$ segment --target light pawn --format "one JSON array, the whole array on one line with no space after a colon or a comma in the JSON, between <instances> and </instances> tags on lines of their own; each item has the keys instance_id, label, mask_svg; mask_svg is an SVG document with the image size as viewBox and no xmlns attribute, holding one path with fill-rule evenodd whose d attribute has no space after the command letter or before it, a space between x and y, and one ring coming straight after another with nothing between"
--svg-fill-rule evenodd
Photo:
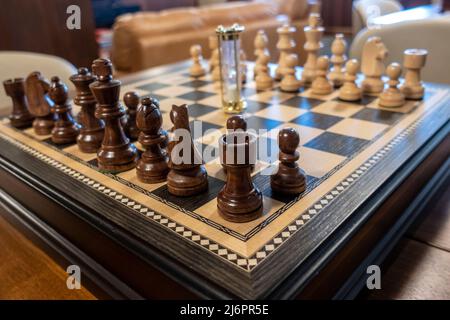
<instances>
[{"instance_id":1,"label":"light pawn","mask_svg":"<svg viewBox=\"0 0 450 320\"><path fill-rule=\"evenodd\" d=\"M389 78L388 83L388 87L380 94L379 101L379 105L383 107L389 107L393 108L400 107L405 103L405 96L398 87L399 83L399 78L401 74L402 70L400 64L396 63L391 63L386 69L386 73Z\"/></svg>"},{"instance_id":2,"label":"light pawn","mask_svg":"<svg viewBox=\"0 0 450 320\"><path fill-rule=\"evenodd\" d=\"M298 63L298 56L295 54L288 54L285 59L285 63L284 67L282 71L283 74L283 78L280 84L281 91L288 92L297 92L302 85L302 81L297 78L296 73L296 67Z\"/></svg>"},{"instance_id":3,"label":"light pawn","mask_svg":"<svg viewBox=\"0 0 450 320\"><path fill-rule=\"evenodd\" d=\"M318 95L325 95L330 94L333 90L333 86L331 82L327 79L327 74L329 67L329 60L327 56L322 56L318 58L316 68L316 73L315 71L316 76L314 80L311 85L312 93Z\"/></svg>"}]
</instances>

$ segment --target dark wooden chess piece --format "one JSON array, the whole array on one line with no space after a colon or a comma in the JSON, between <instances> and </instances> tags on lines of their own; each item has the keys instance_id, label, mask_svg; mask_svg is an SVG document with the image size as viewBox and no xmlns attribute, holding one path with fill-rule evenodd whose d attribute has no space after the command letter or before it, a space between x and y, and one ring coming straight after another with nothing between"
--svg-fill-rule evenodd
<instances>
[{"instance_id":1,"label":"dark wooden chess piece","mask_svg":"<svg viewBox=\"0 0 450 320\"><path fill-rule=\"evenodd\" d=\"M24 79L22 78L17 78L13 79L4 80L3 84L6 95L12 99L13 104L12 111L9 118L11 125L17 128L25 128L31 126L34 119L34 117L29 113L27 101L25 96Z\"/></svg>"},{"instance_id":2,"label":"dark wooden chess piece","mask_svg":"<svg viewBox=\"0 0 450 320\"><path fill-rule=\"evenodd\" d=\"M145 183L155 183L165 181L169 170L167 163L167 157L166 152L161 149L160 145L166 138L165 136L160 134L160 131L162 123L162 116L159 108L155 106L149 98L142 99L142 104L137 111L136 121L138 129L141 131L138 138L145 151L137 163L136 167L138 179Z\"/></svg>"},{"instance_id":3,"label":"dark wooden chess piece","mask_svg":"<svg viewBox=\"0 0 450 320\"><path fill-rule=\"evenodd\" d=\"M177 196L191 196L207 190L208 186L207 173L202 163L202 159L194 145L192 139L189 126L189 121L188 110L186 105L177 106L173 104L170 116L173 126L174 141L169 142L168 146L169 160L168 165L170 169L167 179L167 186L170 193Z\"/></svg>"},{"instance_id":4,"label":"dark wooden chess piece","mask_svg":"<svg viewBox=\"0 0 450 320\"><path fill-rule=\"evenodd\" d=\"M247 123L243 116L241 115L233 115L227 119L226 126L227 130L230 131L234 131L238 130L247 131Z\"/></svg>"},{"instance_id":5,"label":"dark wooden chess piece","mask_svg":"<svg viewBox=\"0 0 450 320\"><path fill-rule=\"evenodd\" d=\"M124 129L127 136L132 140L138 139L139 134L139 130L136 124L136 114L139 103L140 96L134 91L131 91L124 94L123 100L127 108L127 114L126 123Z\"/></svg>"},{"instance_id":6,"label":"dark wooden chess piece","mask_svg":"<svg viewBox=\"0 0 450 320\"><path fill-rule=\"evenodd\" d=\"M280 150L279 157L280 163L276 172L271 177L271 187L273 191L288 194L298 194L306 190L306 177L305 172L298 166L299 152L297 151L300 141L299 133L294 128L285 128L279 131L278 141Z\"/></svg>"},{"instance_id":7,"label":"dark wooden chess piece","mask_svg":"<svg viewBox=\"0 0 450 320\"><path fill-rule=\"evenodd\" d=\"M120 172L129 170L135 167L137 156L137 149L126 136L121 123L121 119L125 113L124 109L119 103L119 98L121 82L112 78L112 63L107 59L98 59L93 62L92 69L93 73L97 76L97 81L93 82L89 86L97 102L95 113L96 117L103 120L105 124L105 130L102 144L97 154L98 167L102 170L113 172Z\"/></svg>"},{"instance_id":8,"label":"dark wooden chess piece","mask_svg":"<svg viewBox=\"0 0 450 320\"><path fill-rule=\"evenodd\" d=\"M241 115L233 115L227 119L226 126L228 134L229 133L241 130L243 132L247 131L247 123L243 116ZM251 171L253 171L255 166L254 162L252 165L251 163ZM226 174L227 172L226 166L223 166L224 173Z\"/></svg>"},{"instance_id":9,"label":"dark wooden chess piece","mask_svg":"<svg viewBox=\"0 0 450 320\"><path fill-rule=\"evenodd\" d=\"M164 142L163 140L160 147L164 149L167 148L169 139L167 131L161 128L160 131L160 135L166 136L165 137ZM160 104L159 100L153 97L149 97L149 98L155 106L159 109L160 109Z\"/></svg>"},{"instance_id":10,"label":"dark wooden chess piece","mask_svg":"<svg viewBox=\"0 0 450 320\"><path fill-rule=\"evenodd\" d=\"M71 112L72 108L68 101L68 89L66 85L60 81L59 77L54 76L51 80L51 84L49 92L50 97L55 104L55 111L56 119L54 127L52 130L52 141L56 144L66 144L75 142L80 130L79 125L74 120Z\"/></svg>"},{"instance_id":11,"label":"dark wooden chess piece","mask_svg":"<svg viewBox=\"0 0 450 320\"><path fill-rule=\"evenodd\" d=\"M80 106L81 110L77 116L77 119L81 127L80 129L80 133L77 138L77 143L80 151L87 153L96 153L100 147L104 136L104 125L103 121L95 117L96 100L88 86L97 79L87 70L89 69L83 67L78 69L78 73L71 76L70 79L75 86L77 91L77 95L74 99L74 103Z\"/></svg>"},{"instance_id":12,"label":"dark wooden chess piece","mask_svg":"<svg viewBox=\"0 0 450 320\"><path fill-rule=\"evenodd\" d=\"M221 137L219 142L221 153L221 161L227 172L227 180L225 185L218 195L217 200L217 205L219 213L225 220L236 222L247 222L259 218L262 214L263 204L261 192L255 186L252 181L251 174L251 165L255 163L256 159L256 147L257 137L253 134L244 132L236 131Z\"/></svg>"},{"instance_id":13,"label":"dark wooden chess piece","mask_svg":"<svg viewBox=\"0 0 450 320\"><path fill-rule=\"evenodd\" d=\"M25 80L25 91L30 112L36 118L33 122L33 127L37 135L50 135L54 126L54 111L53 109L54 103L48 95L50 84L44 79L40 73L36 71L31 73Z\"/></svg>"}]
</instances>

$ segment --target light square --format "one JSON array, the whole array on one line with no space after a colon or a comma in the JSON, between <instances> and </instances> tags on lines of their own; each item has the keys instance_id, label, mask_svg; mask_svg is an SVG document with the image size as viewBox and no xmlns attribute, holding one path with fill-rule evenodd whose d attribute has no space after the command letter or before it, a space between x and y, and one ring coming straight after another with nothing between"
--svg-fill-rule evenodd
<instances>
[{"instance_id":1,"label":"light square","mask_svg":"<svg viewBox=\"0 0 450 320\"><path fill-rule=\"evenodd\" d=\"M247 98L250 100L275 104L280 103L292 97L294 95L274 90L268 90L270 91L266 91L258 93Z\"/></svg>"},{"instance_id":2,"label":"light square","mask_svg":"<svg viewBox=\"0 0 450 320\"><path fill-rule=\"evenodd\" d=\"M264 196L263 197L263 216L258 219L252 221L247 223L235 223L224 220L219 214L217 207L217 198L215 198L204 205L196 209L195 212L206 218L211 220L221 225L223 225L239 233L244 235L250 231L256 226L264 220L274 213L284 205L283 203L274 199Z\"/></svg>"},{"instance_id":3,"label":"light square","mask_svg":"<svg viewBox=\"0 0 450 320\"><path fill-rule=\"evenodd\" d=\"M162 88L154 91L153 93L159 95L170 97L174 97L177 96L193 91L192 88L181 86L170 86L168 87Z\"/></svg>"},{"instance_id":4,"label":"light square","mask_svg":"<svg viewBox=\"0 0 450 320\"><path fill-rule=\"evenodd\" d=\"M403 106L395 108L383 107L379 105L379 98L378 98L371 103L366 107L368 107L374 109L379 109L389 111L404 113L409 113L414 110L417 106L419 106L421 102L417 101L407 100Z\"/></svg>"},{"instance_id":5,"label":"light square","mask_svg":"<svg viewBox=\"0 0 450 320\"><path fill-rule=\"evenodd\" d=\"M331 93L327 95L320 95L314 94L312 93L312 89L307 89L299 94L299 96L305 97L308 98L312 98L327 101L331 100L339 96L339 91L337 90L335 90Z\"/></svg>"},{"instance_id":6,"label":"light square","mask_svg":"<svg viewBox=\"0 0 450 320\"><path fill-rule=\"evenodd\" d=\"M157 183L149 184L141 182L137 177L136 170L137 169L131 169L133 170L126 171L118 174L117 176L118 176L128 181L141 187L146 190L151 191L155 190L162 186L166 184L166 182Z\"/></svg>"},{"instance_id":7,"label":"light square","mask_svg":"<svg viewBox=\"0 0 450 320\"><path fill-rule=\"evenodd\" d=\"M257 112L254 115L265 118L288 122L293 119L307 112L307 110L287 106L279 105L273 105Z\"/></svg>"},{"instance_id":8,"label":"light square","mask_svg":"<svg viewBox=\"0 0 450 320\"><path fill-rule=\"evenodd\" d=\"M350 118L346 118L348 119L344 119L328 129L327 131L343 135L364 139L370 140L372 139L386 129L388 126L384 124Z\"/></svg>"},{"instance_id":9,"label":"light square","mask_svg":"<svg viewBox=\"0 0 450 320\"><path fill-rule=\"evenodd\" d=\"M73 145L72 145L63 149L63 151L71 154L74 155L82 160L86 162L90 161L96 158L96 153L84 153L80 151L78 146L79 145L75 144Z\"/></svg>"},{"instance_id":10,"label":"light square","mask_svg":"<svg viewBox=\"0 0 450 320\"><path fill-rule=\"evenodd\" d=\"M306 147L300 147L300 154L299 165L306 173L308 175L320 178L326 174L346 159L346 157Z\"/></svg>"},{"instance_id":11,"label":"light square","mask_svg":"<svg viewBox=\"0 0 450 320\"><path fill-rule=\"evenodd\" d=\"M327 101L313 108L313 111L316 112L331 115L343 117L349 117L351 116L362 109L363 107L359 105L355 104L351 104L338 101Z\"/></svg>"},{"instance_id":12,"label":"light square","mask_svg":"<svg viewBox=\"0 0 450 320\"><path fill-rule=\"evenodd\" d=\"M210 106L217 108L221 108L222 106L221 97L220 99L220 94L216 94L198 101L195 102L201 104L202 104Z\"/></svg>"},{"instance_id":13,"label":"light square","mask_svg":"<svg viewBox=\"0 0 450 320\"><path fill-rule=\"evenodd\" d=\"M226 126L226 122L230 115L226 114L222 109L219 109L219 110L211 112L197 118L197 120L199 120L208 122L225 127Z\"/></svg>"},{"instance_id":14,"label":"light square","mask_svg":"<svg viewBox=\"0 0 450 320\"><path fill-rule=\"evenodd\" d=\"M34 130L35 129L31 127L23 131L34 138L42 141L47 139L51 137L51 135L37 135Z\"/></svg>"}]
</instances>

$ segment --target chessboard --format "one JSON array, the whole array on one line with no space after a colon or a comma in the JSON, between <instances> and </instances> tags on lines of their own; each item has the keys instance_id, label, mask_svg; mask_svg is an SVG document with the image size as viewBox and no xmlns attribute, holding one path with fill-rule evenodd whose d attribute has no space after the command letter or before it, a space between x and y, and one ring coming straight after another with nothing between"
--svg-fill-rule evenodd
<instances>
[{"instance_id":1,"label":"chessboard","mask_svg":"<svg viewBox=\"0 0 450 320\"><path fill-rule=\"evenodd\" d=\"M262 130L258 137L270 152L259 157L252 175L253 182L263 193L264 212L262 218L246 223L234 223L226 221L218 214L216 197L226 181L219 159L218 140L225 131L225 124L228 117L221 109L220 90L208 75L197 78L190 78L186 62L152 70L141 75L123 79L121 98L127 91L135 91L142 97L150 96L159 99L164 129L171 129L169 114L172 105L187 104L195 142L199 150L210 152L212 160L204 164L208 174L209 189L204 193L189 197L177 197L170 194L165 183L147 184L138 181L135 169L115 174L102 171L97 166L96 154L81 153L76 144L55 145L49 136L37 136L32 128L21 130L12 127L5 118L0 125L0 145L2 157L22 170L38 177L60 193L88 208L94 217L104 219L180 264L185 269L211 281L236 297L247 298L265 297L294 271L303 266L304 275L313 270L304 262L342 228L355 228L354 217L367 217L361 208L391 181L392 177L447 124L450 117L450 87L427 83L425 98L421 101L408 101L401 108L383 108L378 105L378 98L367 96L357 103L339 101L337 90L326 96L316 96L307 88L297 93L280 92L277 85L272 90L257 92L251 72L242 92L247 104L245 115L249 129ZM277 132L284 127L294 127L301 136L299 166L307 173L307 189L300 195L281 195L271 192L269 173L278 160ZM134 140L138 150L143 148Z\"/></svg>"}]
</instances>

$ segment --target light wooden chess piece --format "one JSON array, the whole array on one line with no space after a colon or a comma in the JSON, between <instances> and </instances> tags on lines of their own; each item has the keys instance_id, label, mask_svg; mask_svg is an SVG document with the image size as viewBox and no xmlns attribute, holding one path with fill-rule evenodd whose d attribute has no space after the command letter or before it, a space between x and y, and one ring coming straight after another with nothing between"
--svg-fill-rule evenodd
<instances>
[{"instance_id":1,"label":"light wooden chess piece","mask_svg":"<svg viewBox=\"0 0 450 320\"><path fill-rule=\"evenodd\" d=\"M307 59L305 63L304 68L302 75L302 79L306 84L310 84L314 80L315 76L316 65L318 53L323 46L321 40L325 29L321 25L321 20L320 15L316 13L312 13L309 17L308 25L304 29L306 40L304 48L307 53Z\"/></svg>"},{"instance_id":2,"label":"light wooden chess piece","mask_svg":"<svg viewBox=\"0 0 450 320\"><path fill-rule=\"evenodd\" d=\"M343 86L339 89L339 99L346 101L359 101L362 97L362 90L357 86L356 82L357 74L359 67L359 63L357 59L352 59L347 62L345 66L346 72L344 76L344 82Z\"/></svg>"},{"instance_id":3,"label":"light wooden chess piece","mask_svg":"<svg viewBox=\"0 0 450 320\"><path fill-rule=\"evenodd\" d=\"M218 39L216 35L211 35L209 38L209 45L211 52L211 56L210 61L209 63L211 72L212 80L215 81L220 81L220 61L218 45Z\"/></svg>"},{"instance_id":4,"label":"light wooden chess piece","mask_svg":"<svg viewBox=\"0 0 450 320\"><path fill-rule=\"evenodd\" d=\"M404 56L403 65L406 70L405 75L405 79L403 85L399 88L403 93L407 99L419 100L423 98L424 94L424 86L421 81L420 74L420 70L425 66L426 60L428 54L427 50L423 49L408 49L404 51Z\"/></svg>"},{"instance_id":5,"label":"light wooden chess piece","mask_svg":"<svg viewBox=\"0 0 450 320\"><path fill-rule=\"evenodd\" d=\"M275 79L278 81L283 78L283 71L285 67L285 61L287 56L292 53L294 48L295 48L296 44L293 38L295 31L296 33L296 28L286 24L281 27L277 29L279 39L276 46L280 53L279 59L278 61L278 65L275 71Z\"/></svg>"},{"instance_id":6,"label":"light wooden chess piece","mask_svg":"<svg viewBox=\"0 0 450 320\"><path fill-rule=\"evenodd\" d=\"M296 67L298 63L298 56L295 54L290 54L285 57L285 65L282 71L283 75L283 78L280 84L281 91L290 92L297 92L302 85L302 81L296 77Z\"/></svg>"},{"instance_id":7,"label":"light wooden chess piece","mask_svg":"<svg viewBox=\"0 0 450 320\"><path fill-rule=\"evenodd\" d=\"M261 54L265 54L270 56L268 49L267 50L268 44L268 39L266 34L263 30L259 30L255 38L254 42L255 52L254 50L255 59L254 74L254 78L256 78L258 71L259 66L258 61L259 57Z\"/></svg>"},{"instance_id":8,"label":"light wooden chess piece","mask_svg":"<svg viewBox=\"0 0 450 320\"><path fill-rule=\"evenodd\" d=\"M257 63L259 67L258 70L255 81L256 81L256 89L259 90L267 90L272 88L273 86L273 80L271 76L270 75L270 70L268 66L268 64L270 60L270 56L266 53L260 53L260 54L257 59Z\"/></svg>"},{"instance_id":9,"label":"light wooden chess piece","mask_svg":"<svg viewBox=\"0 0 450 320\"><path fill-rule=\"evenodd\" d=\"M405 102L405 96L398 87L399 83L399 78L401 74L402 70L400 64L396 63L391 63L386 69L386 73L389 78L388 83L388 88L383 91L380 95L379 100L379 105L383 107L390 107L394 108L397 107L401 107Z\"/></svg>"},{"instance_id":10,"label":"light wooden chess piece","mask_svg":"<svg viewBox=\"0 0 450 320\"><path fill-rule=\"evenodd\" d=\"M383 91L384 87L384 83L381 78L385 69L384 61L388 55L388 51L382 41L380 37L375 36L368 39L363 48L361 66L361 70L365 77L362 83L362 89L364 94L373 95L377 95Z\"/></svg>"},{"instance_id":11,"label":"light wooden chess piece","mask_svg":"<svg viewBox=\"0 0 450 320\"><path fill-rule=\"evenodd\" d=\"M312 93L319 95L325 95L329 94L333 91L333 87L332 83L328 80L327 75L329 67L329 58L326 56L322 56L317 59L317 64L315 74L317 75L311 85Z\"/></svg>"},{"instance_id":12,"label":"light wooden chess piece","mask_svg":"<svg viewBox=\"0 0 450 320\"><path fill-rule=\"evenodd\" d=\"M206 74L206 71L203 65L202 49L200 45L192 45L190 49L190 53L192 58L192 65L189 70L191 76L194 77L198 77L202 76Z\"/></svg>"},{"instance_id":13,"label":"light wooden chess piece","mask_svg":"<svg viewBox=\"0 0 450 320\"><path fill-rule=\"evenodd\" d=\"M268 39L267 35L264 30L259 30L254 40L254 44L255 50L254 52L256 59L258 58L259 54L264 53L268 53Z\"/></svg>"},{"instance_id":14,"label":"light wooden chess piece","mask_svg":"<svg viewBox=\"0 0 450 320\"><path fill-rule=\"evenodd\" d=\"M344 76L344 71L343 67L345 62L347 58L345 54L347 48L347 44L345 40L344 35L340 33L341 34L336 34L335 39L332 44L331 49L332 55L330 60L333 65L330 72L328 76L330 80L336 88L343 86Z\"/></svg>"}]
</instances>

